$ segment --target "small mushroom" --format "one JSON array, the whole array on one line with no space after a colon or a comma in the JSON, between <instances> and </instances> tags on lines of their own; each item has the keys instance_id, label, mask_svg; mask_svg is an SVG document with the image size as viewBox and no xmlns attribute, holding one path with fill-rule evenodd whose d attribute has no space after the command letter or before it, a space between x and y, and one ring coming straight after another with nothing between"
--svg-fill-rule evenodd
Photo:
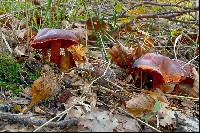
<instances>
[{"instance_id":1,"label":"small mushroom","mask_svg":"<svg viewBox=\"0 0 200 133\"><path fill-rule=\"evenodd\" d=\"M51 49L51 56L50 58L51 62L55 63L55 64L59 65L61 57L60 52L60 48L65 48L65 49L75 44L78 44L78 40L76 36L70 31L69 30L57 29L44 28L44 29L39 30L33 41L31 43L31 47L35 48L36 49L42 49L43 55L44 57L42 58L47 58L48 56L48 49Z\"/></svg>"},{"instance_id":2,"label":"small mushroom","mask_svg":"<svg viewBox=\"0 0 200 133\"><path fill-rule=\"evenodd\" d=\"M158 54L152 53L148 53L146 54L135 61L132 66L135 72L143 72L151 74L153 78L153 88L159 87L161 84L166 83L176 83L182 81L188 77L189 72L185 72L190 69L187 67L182 68L182 64L178 61L174 60L172 60L168 57Z\"/></svg>"}]
</instances>

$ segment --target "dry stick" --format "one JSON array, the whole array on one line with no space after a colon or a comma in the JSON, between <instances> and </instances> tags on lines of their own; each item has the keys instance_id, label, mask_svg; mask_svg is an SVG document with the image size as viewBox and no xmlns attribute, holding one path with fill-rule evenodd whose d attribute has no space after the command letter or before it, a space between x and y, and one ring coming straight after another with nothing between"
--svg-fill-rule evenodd
<instances>
[{"instance_id":1,"label":"dry stick","mask_svg":"<svg viewBox=\"0 0 200 133\"><path fill-rule=\"evenodd\" d=\"M173 6L178 7L184 9L192 9L192 8L180 6L178 4L180 3L175 4L171 4L161 3L151 2L147 1L143 1L139 3L137 2L131 2L131 4L135 4L134 7L139 6L146 4L158 6Z\"/></svg>"},{"instance_id":2,"label":"dry stick","mask_svg":"<svg viewBox=\"0 0 200 133\"><path fill-rule=\"evenodd\" d=\"M76 103L80 102L86 97L82 97L79 101L77 101L70 107L64 111L54 117L39 127L35 130L32 132L36 132L52 121L58 117L66 113L72 108L74 107ZM95 82L99 79L105 76L108 69L110 65L110 60L108 64L108 65L105 71L104 70L104 74L92 81L88 87L88 88L92 86L94 82ZM84 95L83 93L82 96Z\"/></svg>"},{"instance_id":3,"label":"dry stick","mask_svg":"<svg viewBox=\"0 0 200 133\"><path fill-rule=\"evenodd\" d=\"M135 16L136 18L134 19L149 18L162 18L169 19L174 18L178 16L180 16L184 14L193 12L197 12L199 10L179 10L181 11L170 12L172 11L168 12L159 13L149 14L135 15L124 15L121 17L126 17Z\"/></svg>"},{"instance_id":4,"label":"dry stick","mask_svg":"<svg viewBox=\"0 0 200 133\"><path fill-rule=\"evenodd\" d=\"M111 62L109 61L107 66L103 74L104 75L102 75L94 80L87 86L88 88L92 86L94 82L95 82L105 76L110 66Z\"/></svg>"},{"instance_id":5,"label":"dry stick","mask_svg":"<svg viewBox=\"0 0 200 133\"><path fill-rule=\"evenodd\" d=\"M45 120L38 120L37 116L36 118L31 118L31 116L29 115L12 114L8 113L4 113L0 112L0 119L5 119L11 122L15 122L21 124L30 125L30 126L34 125L38 126L45 123L47 121ZM56 127L64 128L72 126L77 124L78 123L78 119L74 117L70 117L66 119L58 122L50 122L47 126L51 128Z\"/></svg>"},{"instance_id":6,"label":"dry stick","mask_svg":"<svg viewBox=\"0 0 200 133\"><path fill-rule=\"evenodd\" d=\"M199 57L199 55L195 57L182 66L183 69L186 65L187 65L191 63L193 61Z\"/></svg>"},{"instance_id":7,"label":"dry stick","mask_svg":"<svg viewBox=\"0 0 200 133\"><path fill-rule=\"evenodd\" d=\"M196 21L184 21L176 19L172 18L174 19L168 19L171 21L183 23L188 24L193 24L197 25L199 23Z\"/></svg>"},{"instance_id":8,"label":"dry stick","mask_svg":"<svg viewBox=\"0 0 200 133\"><path fill-rule=\"evenodd\" d=\"M82 97L81 99L77 101L70 107L64 111L54 117L48 121L43 124L32 132L36 132L43 128L44 126L48 124L55 119L60 116L66 113L76 105L76 103L80 102L86 97Z\"/></svg>"},{"instance_id":9,"label":"dry stick","mask_svg":"<svg viewBox=\"0 0 200 133\"><path fill-rule=\"evenodd\" d=\"M162 132L160 130L154 127L143 121L138 118L135 117L120 107L118 107L118 109L127 115L131 117L144 124L149 127L158 132Z\"/></svg>"},{"instance_id":10,"label":"dry stick","mask_svg":"<svg viewBox=\"0 0 200 133\"><path fill-rule=\"evenodd\" d=\"M164 95L170 97L174 98L178 98L189 99L197 101L199 101L199 98L189 97L181 96L168 94L166 94Z\"/></svg>"}]
</instances>

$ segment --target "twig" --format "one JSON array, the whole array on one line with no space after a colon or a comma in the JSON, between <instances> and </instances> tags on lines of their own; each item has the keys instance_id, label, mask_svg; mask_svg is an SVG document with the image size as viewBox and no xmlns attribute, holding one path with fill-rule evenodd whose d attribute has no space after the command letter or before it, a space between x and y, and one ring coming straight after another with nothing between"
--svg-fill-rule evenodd
<instances>
[{"instance_id":1,"label":"twig","mask_svg":"<svg viewBox=\"0 0 200 133\"><path fill-rule=\"evenodd\" d=\"M20 124L31 125L31 126L34 125L38 126L42 124L46 123L46 120L42 120L38 119L38 117L35 118L29 115L13 114L8 113L4 113L0 112L0 119L4 120L5 119L9 121L10 122L15 122ZM47 126L51 128L56 127L64 128L74 126L72 125L77 125L78 123L78 119L74 117L68 117L61 121L57 122L52 122L48 123L48 125Z\"/></svg>"},{"instance_id":2,"label":"twig","mask_svg":"<svg viewBox=\"0 0 200 133\"><path fill-rule=\"evenodd\" d=\"M171 21L183 23L188 24L196 24L197 26L198 22L196 21L184 21L176 19L172 18L174 19L168 19Z\"/></svg>"},{"instance_id":3,"label":"twig","mask_svg":"<svg viewBox=\"0 0 200 133\"><path fill-rule=\"evenodd\" d=\"M47 125L55 119L60 116L67 113L67 112L75 106L75 104L83 100L85 97L82 97L80 100L76 101L75 102L72 106L67 109L54 117L48 121L43 124L32 132L36 132L43 128L43 127Z\"/></svg>"},{"instance_id":4,"label":"twig","mask_svg":"<svg viewBox=\"0 0 200 133\"><path fill-rule=\"evenodd\" d=\"M189 97L181 96L168 94L165 94L165 96L174 98L178 98L189 99L197 101L199 101L199 98Z\"/></svg>"},{"instance_id":5,"label":"twig","mask_svg":"<svg viewBox=\"0 0 200 133\"><path fill-rule=\"evenodd\" d=\"M187 65L191 63L193 61L199 57L199 55L195 57L182 66L183 69L186 65Z\"/></svg>"},{"instance_id":6,"label":"twig","mask_svg":"<svg viewBox=\"0 0 200 133\"><path fill-rule=\"evenodd\" d=\"M192 8L180 6L177 4L179 4L181 3L173 4L159 3L147 1L141 1L143 2L138 3L140 2L136 3L138 2L131 2L131 4L135 4L134 7L144 5L145 4L159 6L163 7L166 6L173 6L178 7L184 9L192 9Z\"/></svg>"},{"instance_id":7,"label":"twig","mask_svg":"<svg viewBox=\"0 0 200 133\"><path fill-rule=\"evenodd\" d=\"M151 14L147 14L135 15L123 15L120 17L126 17L135 16L134 20L135 19L150 18L159 18L170 19L174 18L178 16L180 16L184 14L193 12L197 12L199 10L182 10L178 11L170 12L172 11L168 12L158 13Z\"/></svg>"},{"instance_id":8,"label":"twig","mask_svg":"<svg viewBox=\"0 0 200 133\"><path fill-rule=\"evenodd\" d=\"M109 61L107 66L103 74L99 77L94 80L87 86L88 88L92 86L94 82L95 82L105 76L109 68L111 63L109 62L111 61Z\"/></svg>"}]
</instances>

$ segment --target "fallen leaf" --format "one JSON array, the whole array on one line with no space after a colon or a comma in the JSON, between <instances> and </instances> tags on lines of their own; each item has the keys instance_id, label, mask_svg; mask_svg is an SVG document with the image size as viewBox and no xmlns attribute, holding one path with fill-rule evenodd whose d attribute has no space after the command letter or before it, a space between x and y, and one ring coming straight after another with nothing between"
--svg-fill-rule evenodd
<instances>
[{"instance_id":1,"label":"fallen leaf","mask_svg":"<svg viewBox=\"0 0 200 133\"><path fill-rule=\"evenodd\" d=\"M73 96L73 95L69 89L65 89L62 93L62 94L59 95L59 101L62 103L66 103L68 99L72 96Z\"/></svg>"},{"instance_id":2,"label":"fallen leaf","mask_svg":"<svg viewBox=\"0 0 200 133\"><path fill-rule=\"evenodd\" d=\"M117 23L129 23L131 21L130 18L118 18L117 21Z\"/></svg>"},{"instance_id":3,"label":"fallen leaf","mask_svg":"<svg viewBox=\"0 0 200 133\"><path fill-rule=\"evenodd\" d=\"M199 74L196 70L194 66L192 69L192 72L194 76L194 81L192 89L188 92L190 92L189 95L189 96L194 97L199 97Z\"/></svg>"},{"instance_id":4,"label":"fallen leaf","mask_svg":"<svg viewBox=\"0 0 200 133\"><path fill-rule=\"evenodd\" d=\"M97 132L113 132L114 128L116 128L118 124L118 120L114 117L113 116L110 112L106 111L102 111L96 110L98 111L93 111L89 113L88 112L82 120L81 118L79 125L80 131L84 131ZM81 130L81 126L83 127Z\"/></svg>"},{"instance_id":5,"label":"fallen leaf","mask_svg":"<svg viewBox=\"0 0 200 133\"><path fill-rule=\"evenodd\" d=\"M174 125L176 121L175 122L175 118L174 111L171 111L173 110L166 108L170 105L163 103L162 102L160 110L158 112L159 119L160 125L165 127L165 126L174 124L172 125Z\"/></svg>"},{"instance_id":6,"label":"fallen leaf","mask_svg":"<svg viewBox=\"0 0 200 133\"><path fill-rule=\"evenodd\" d=\"M185 80L184 80L181 82L175 87L177 87L176 90L180 91L188 95L188 96L198 98L199 96L199 74L196 70L194 66L192 69L192 77L194 78L188 78Z\"/></svg>"},{"instance_id":7,"label":"fallen leaf","mask_svg":"<svg viewBox=\"0 0 200 133\"><path fill-rule=\"evenodd\" d=\"M74 61L78 62L79 64L84 63L86 62L86 58L87 48L81 44L80 45L74 46L72 46L69 48L68 49L72 54Z\"/></svg>"},{"instance_id":8,"label":"fallen leaf","mask_svg":"<svg viewBox=\"0 0 200 133\"><path fill-rule=\"evenodd\" d=\"M131 113L136 117L140 117L144 115L146 113L152 112L154 108L154 104L155 102L153 98L148 95L144 93L142 94L137 95L139 96L132 97L132 99L128 101L126 101L126 107L130 113Z\"/></svg>"},{"instance_id":9,"label":"fallen leaf","mask_svg":"<svg viewBox=\"0 0 200 133\"><path fill-rule=\"evenodd\" d=\"M30 108L34 105L38 103L43 100L45 100L56 94L57 91L59 91L59 86L58 77L48 65L45 65L43 69L45 69L45 71L39 79L35 80L32 85L32 99L30 104L29 107Z\"/></svg>"},{"instance_id":10,"label":"fallen leaf","mask_svg":"<svg viewBox=\"0 0 200 133\"><path fill-rule=\"evenodd\" d=\"M189 116L185 114L180 111L176 111L177 115L177 125L178 125L177 129L179 129L176 131L181 132L179 131L184 132L199 132L199 120L196 118Z\"/></svg>"},{"instance_id":11,"label":"fallen leaf","mask_svg":"<svg viewBox=\"0 0 200 133\"><path fill-rule=\"evenodd\" d=\"M21 105L17 104L15 104L14 107L14 111L19 113L20 111L21 113L22 109Z\"/></svg>"},{"instance_id":12,"label":"fallen leaf","mask_svg":"<svg viewBox=\"0 0 200 133\"><path fill-rule=\"evenodd\" d=\"M133 59L134 61L135 49L126 47L123 45L119 43L119 44L116 45L109 49L109 54L111 55L112 61L122 68L131 68L132 64Z\"/></svg>"},{"instance_id":13,"label":"fallen leaf","mask_svg":"<svg viewBox=\"0 0 200 133\"><path fill-rule=\"evenodd\" d=\"M134 119L126 116L124 115L115 114L114 116L118 121L118 125L115 129L116 132L137 132L141 131L141 128L138 122L136 122L138 121Z\"/></svg>"}]
</instances>

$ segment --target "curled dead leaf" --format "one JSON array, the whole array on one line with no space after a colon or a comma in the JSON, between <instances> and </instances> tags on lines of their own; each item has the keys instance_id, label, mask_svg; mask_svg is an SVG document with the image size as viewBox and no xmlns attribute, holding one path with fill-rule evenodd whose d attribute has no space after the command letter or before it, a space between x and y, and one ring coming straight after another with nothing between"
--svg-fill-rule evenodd
<instances>
[{"instance_id":1,"label":"curled dead leaf","mask_svg":"<svg viewBox=\"0 0 200 133\"><path fill-rule=\"evenodd\" d=\"M34 105L38 103L43 100L45 100L56 94L59 90L59 82L58 77L48 65L45 65L43 69L45 69L46 72L42 74L42 76L38 79L33 82L32 87L32 99L30 104L28 108L30 108Z\"/></svg>"},{"instance_id":2,"label":"curled dead leaf","mask_svg":"<svg viewBox=\"0 0 200 133\"><path fill-rule=\"evenodd\" d=\"M74 61L75 61L81 64L81 63L85 63L86 61L86 57L87 49L84 45L80 44L81 45L73 46L72 46L69 48L68 49L72 54Z\"/></svg>"},{"instance_id":3,"label":"curled dead leaf","mask_svg":"<svg viewBox=\"0 0 200 133\"><path fill-rule=\"evenodd\" d=\"M119 44L116 45L109 49L109 54L111 55L112 61L122 68L131 68L132 62L135 59L133 59L135 52L136 51L132 48L125 47L125 46L119 43Z\"/></svg>"},{"instance_id":4,"label":"curled dead leaf","mask_svg":"<svg viewBox=\"0 0 200 133\"><path fill-rule=\"evenodd\" d=\"M127 47L120 43L119 43L111 48L109 50L109 54L111 55L112 59L112 61L122 68L131 68L132 66L132 62L133 62L140 57L146 53L154 46L153 43L152 39L148 38L145 38L144 41L143 45L140 45L135 48Z\"/></svg>"},{"instance_id":5,"label":"curled dead leaf","mask_svg":"<svg viewBox=\"0 0 200 133\"><path fill-rule=\"evenodd\" d=\"M192 74L193 78L188 78L185 80L184 80L177 85L176 88L178 90L188 95L188 96L198 98L199 96L199 74L196 70L194 66L192 69Z\"/></svg>"}]
</instances>

